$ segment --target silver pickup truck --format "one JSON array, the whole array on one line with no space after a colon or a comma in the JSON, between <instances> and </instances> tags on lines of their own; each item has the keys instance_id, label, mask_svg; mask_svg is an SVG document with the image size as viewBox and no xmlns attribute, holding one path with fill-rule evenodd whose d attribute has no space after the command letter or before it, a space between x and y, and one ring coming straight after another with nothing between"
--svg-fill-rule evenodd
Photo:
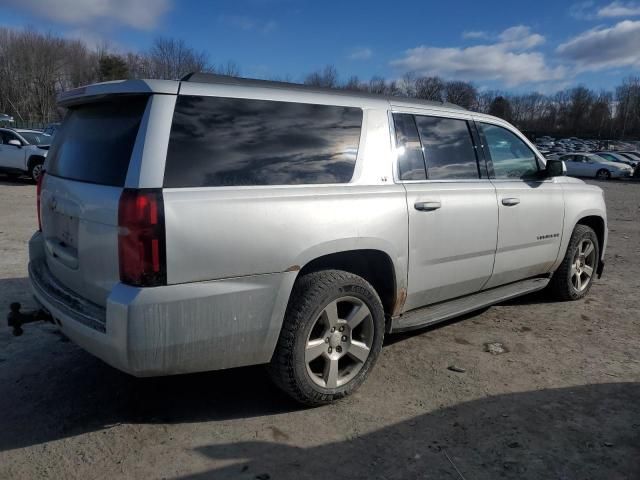
<instances>
[{"instance_id":1,"label":"silver pickup truck","mask_svg":"<svg viewBox=\"0 0 640 480\"><path fill-rule=\"evenodd\" d=\"M298 85L192 74L179 81L130 80L97 84L64 93L59 102L69 112L51 147L38 188L40 229L30 241L30 279L37 299L71 340L115 367L136 376L168 375L265 363L275 382L294 398L311 406L326 403L351 393L362 383L379 355L385 334L419 328L546 287L551 296L568 301L582 298L602 271L607 232L605 203L601 189L564 175L562 161L547 161L517 129L502 120L447 104L310 88Z\"/></svg>"}]
</instances>

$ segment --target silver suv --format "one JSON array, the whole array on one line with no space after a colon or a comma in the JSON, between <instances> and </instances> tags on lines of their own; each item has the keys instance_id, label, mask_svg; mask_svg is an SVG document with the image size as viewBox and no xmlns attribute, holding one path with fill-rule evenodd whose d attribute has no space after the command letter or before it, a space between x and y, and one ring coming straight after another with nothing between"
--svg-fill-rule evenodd
<instances>
[{"instance_id":1,"label":"silver suv","mask_svg":"<svg viewBox=\"0 0 640 480\"><path fill-rule=\"evenodd\" d=\"M6 173L10 176L18 176L24 174L28 174L34 181L38 181L43 168L43 164L48 152L49 146L51 142L51 136L37 130L20 129L0 128L0 172Z\"/></svg>"},{"instance_id":2,"label":"silver suv","mask_svg":"<svg viewBox=\"0 0 640 480\"><path fill-rule=\"evenodd\" d=\"M605 203L601 189L563 175L562 161L546 161L519 131L500 119L445 104L308 88L295 85L193 74L179 82L134 80L93 85L66 93L59 101L69 112L55 138L38 191L40 230L31 239L29 273L36 297L68 337L113 366L137 376L167 375L266 363L275 382L297 400L314 406L348 395L362 383L378 357L385 334L419 328L543 288L563 301L583 298L602 269L607 236Z\"/></svg>"}]
</instances>

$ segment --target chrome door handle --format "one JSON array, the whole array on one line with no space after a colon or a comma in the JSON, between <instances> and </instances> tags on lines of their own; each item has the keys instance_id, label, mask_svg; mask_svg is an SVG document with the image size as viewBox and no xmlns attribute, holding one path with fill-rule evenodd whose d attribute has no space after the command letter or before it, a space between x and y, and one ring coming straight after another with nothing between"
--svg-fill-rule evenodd
<instances>
[{"instance_id":1,"label":"chrome door handle","mask_svg":"<svg viewBox=\"0 0 640 480\"><path fill-rule=\"evenodd\" d=\"M518 198L503 198L502 200L502 204L506 206L514 206L519 204L520 203L520 199Z\"/></svg>"},{"instance_id":2,"label":"chrome door handle","mask_svg":"<svg viewBox=\"0 0 640 480\"><path fill-rule=\"evenodd\" d=\"M422 211L432 211L441 208L441 202L439 201L427 201L423 202L416 202L413 207L417 210Z\"/></svg>"}]
</instances>

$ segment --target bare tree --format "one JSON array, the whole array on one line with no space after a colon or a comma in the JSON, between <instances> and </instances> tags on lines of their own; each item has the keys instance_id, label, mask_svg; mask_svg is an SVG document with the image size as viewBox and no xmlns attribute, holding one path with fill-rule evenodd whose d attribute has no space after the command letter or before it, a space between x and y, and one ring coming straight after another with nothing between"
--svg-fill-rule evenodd
<instances>
[{"instance_id":1,"label":"bare tree","mask_svg":"<svg viewBox=\"0 0 640 480\"><path fill-rule=\"evenodd\" d=\"M351 91L365 92L368 91L368 85L361 82L358 76L351 76L348 80L342 87L343 89Z\"/></svg>"},{"instance_id":2,"label":"bare tree","mask_svg":"<svg viewBox=\"0 0 640 480\"><path fill-rule=\"evenodd\" d=\"M199 52L190 47L181 39L176 39L164 37L159 37L155 39L150 51L146 53L147 61L143 63L143 70L148 69L147 73L149 78L172 79L176 80L191 72L212 72L216 69L210 64L208 56L205 52Z\"/></svg>"},{"instance_id":3,"label":"bare tree","mask_svg":"<svg viewBox=\"0 0 640 480\"><path fill-rule=\"evenodd\" d=\"M376 94L387 94L387 86L383 77L375 76L370 79L369 84L369 92Z\"/></svg>"},{"instance_id":4,"label":"bare tree","mask_svg":"<svg viewBox=\"0 0 640 480\"><path fill-rule=\"evenodd\" d=\"M416 97L416 76L415 72L406 72L402 77L398 83L398 87L402 95L409 97Z\"/></svg>"},{"instance_id":5,"label":"bare tree","mask_svg":"<svg viewBox=\"0 0 640 480\"><path fill-rule=\"evenodd\" d=\"M443 101L445 89L445 82L438 77L421 77L416 80L414 85L415 91L415 97L422 99L436 101Z\"/></svg>"},{"instance_id":6,"label":"bare tree","mask_svg":"<svg viewBox=\"0 0 640 480\"><path fill-rule=\"evenodd\" d=\"M512 120L512 115L511 104L508 99L503 96L498 96L493 99L488 109L488 114L499 117L509 122L513 121Z\"/></svg>"},{"instance_id":7,"label":"bare tree","mask_svg":"<svg viewBox=\"0 0 640 480\"><path fill-rule=\"evenodd\" d=\"M304 84L318 87L331 88L336 88L338 85L338 76L337 71L335 67L331 65L326 65L322 71L317 71L307 75L304 81Z\"/></svg>"},{"instance_id":8,"label":"bare tree","mask_svg":"<svg viewBox=\"0 0 640 480\"><path fill-rule=\"evenodd\" d=\"M241 70L238 64L230 60L225 63L226 64L221 64L215 71L216 73L232 77L239 77L241 74Z\"/></svg>"},{"instance_id":9,"label":"bare tree","mask_svg":"<svg viewBox=\"0 0 640 480\"><path fill-rule=\"evenodd\" d=\"M477 97L477 91L475 87L469 83L460 81L451 81L446 84L445 91L445 99L446 101L460 106L464 108L470 109L475 106Z\"/></svg>"}]
</instances>

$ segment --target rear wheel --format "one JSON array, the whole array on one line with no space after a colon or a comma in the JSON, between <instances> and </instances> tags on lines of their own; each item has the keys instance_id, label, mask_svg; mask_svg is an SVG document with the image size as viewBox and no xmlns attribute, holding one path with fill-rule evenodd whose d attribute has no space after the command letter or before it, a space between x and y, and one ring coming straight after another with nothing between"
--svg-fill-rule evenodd
<instances>
[{"instance_id":1,"label":"rear wheel","mask_svg":"<svg viewBox=\"0 0 640 480\"><path fill-rule=\"evenodd\" d=\"M334 270L327 270L308 274L299 279L294 287L281 333L269 370L274 382L294 399L311 406L326 404L350 394L362 384L380 352L384 335L384 312L380 299L371 285L362 278L351 273Z\"/></svg>"},{"instance_id":2,"label":"rear wheel","mask_svg":"<svg viewBox=\"0 0 640 480\"><path fill-rule=\"evenodd\" d=\"M598 241L596 234L589 226L579 224L575 228L562 263L553 276L548 289L556 299L563 300L577 300L583 298L590 289L597 270L600 256Z\"/></svg>"},{"instance_id":3,"label":"rear wheel","mask_svg":"<svg viewBox=\"0 0 640 480\"><path fill-rule=\"evenodd\" d=\"M596 178L602 180L609 180L611 177L611 173L606 169L599 169L596 174Z\"/></svg>"}]
</instances>

